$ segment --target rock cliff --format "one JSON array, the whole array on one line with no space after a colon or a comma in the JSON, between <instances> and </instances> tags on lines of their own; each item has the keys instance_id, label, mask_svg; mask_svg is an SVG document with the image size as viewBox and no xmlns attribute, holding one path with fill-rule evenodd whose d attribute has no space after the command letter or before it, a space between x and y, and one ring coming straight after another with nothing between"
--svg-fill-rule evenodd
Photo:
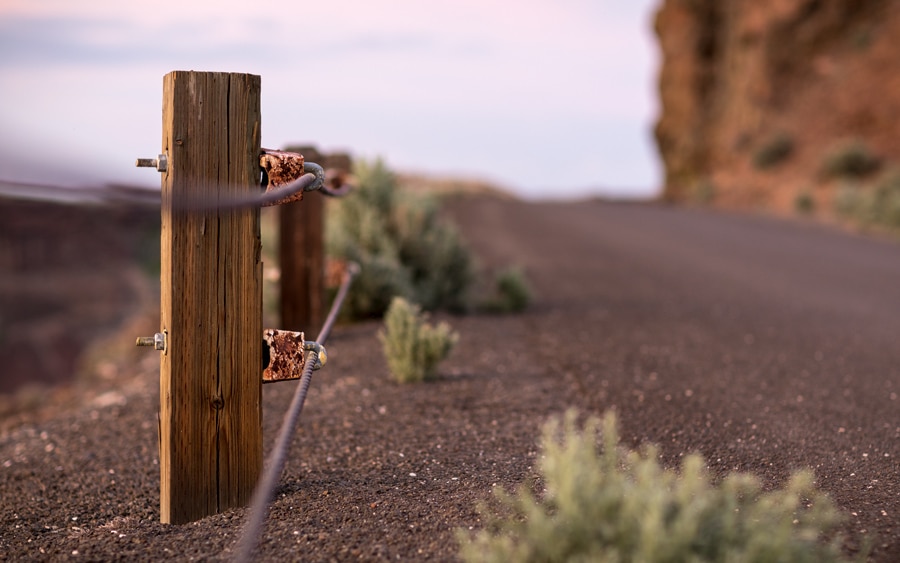
<instances>
[{"instance_id":1,"label":"rock cliff","mask_svg":"<svg viewBox=\"0 0 900 563\"><path fill-rule=\"evenodd\" d=\"M661 112L655 131L658 147L666 168L664 198L671 201L712 201L724 207L812 211L834 216L841 189L850 183L863 194L874 189L900 160L900 2L895 0L663 0L654 21L662 56L659 84Z\"/></svg>"}]
</instances>

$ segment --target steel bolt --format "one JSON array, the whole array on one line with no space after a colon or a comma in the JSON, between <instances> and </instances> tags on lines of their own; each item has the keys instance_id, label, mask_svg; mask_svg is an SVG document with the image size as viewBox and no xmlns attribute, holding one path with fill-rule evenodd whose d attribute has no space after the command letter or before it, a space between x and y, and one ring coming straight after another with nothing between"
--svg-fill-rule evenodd
<instances>
[{"instance_id":1,"label":"steel bolt","mask_svg":"<svg viewBox=\"0 0 900 563\"><path fill-rule=\"evenodd\" d=\"M137 337L136 342L136 346L152 346L155 350L166 351L166 335L163 333L157 333L150 337Z\"/></svg>"},{"instance_id":2,"label":"steel bolt","mask_svg":"<svg viewBox=\"0 0 900 563\"><path fill-rule=\"evenodd\" d=\"M147 167L156 168L158 172L163 172L167 171L167 156L164 154L159 154L157 158L155 159L138 158L136 161L136 167Z\"/></svg>"}]
</instances>

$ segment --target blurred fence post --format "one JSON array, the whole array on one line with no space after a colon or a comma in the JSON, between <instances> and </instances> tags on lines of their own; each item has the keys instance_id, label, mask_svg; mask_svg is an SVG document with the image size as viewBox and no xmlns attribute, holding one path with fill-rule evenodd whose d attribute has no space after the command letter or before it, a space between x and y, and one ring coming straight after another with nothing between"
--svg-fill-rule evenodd
<instances>
[{"instance_id":1,"label":"blurred fence post","mask_svg":"<svg viewBox=\"0 0 900 563\"><path fill-rule=\"evenodd\" d=\"M168 157L162 176L161 285L161 326L167 345L161 356L160 411L161 521L168 523L186 523L249 501L262 468L261 394L262 320L262 279L259 210L254 208L235 210L201 210L179 207L179 202L214 201L221 195L258 192L260 171L260 77L248 74L175 71L164 76L162 152Z\"/></svg>"},{"instance_id":2,"label":"blurred fence post","mask_svg":"<svg viewBox=\"0 0 900 563\"><path fill-rule=\"evenodd\" d=\"M325 299L324 196L318 191L305 193L302 201L279 205L280 306L281 314L281 327L286 330L305 331L312 338L325 319ZM291 146L284 150L303 154L305 162L311 162L325 166L324 155L312 146Z\"/></svg>"}]
</instances>

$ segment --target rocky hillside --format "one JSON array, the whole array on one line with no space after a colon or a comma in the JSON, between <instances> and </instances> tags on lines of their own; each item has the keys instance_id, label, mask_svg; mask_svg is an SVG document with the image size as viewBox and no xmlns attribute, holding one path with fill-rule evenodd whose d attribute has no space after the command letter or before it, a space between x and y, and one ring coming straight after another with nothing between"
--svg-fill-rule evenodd
<instances>
[{"instance_id":1,"label":"rocky hillside","mask_svg":"<svg viewBox=\"0 0 900 563\"><path fill-rule=\"evenodd\" d=\"M158 286L154 287L159 275L159 209L121 206L111 204L77 205L59 201L40 201L0 197L0 419L12 403L4 395L15 392L23 393L15 402L42 401L49 387L71 380L89 364L112 351L112 342L125 342L126 350L133 351L134 336L153 333L158 321L146 326L129 326L147 308L158 309Z\"/></svg>"},{"instance_id":2,"label":"rocky hillside","mask_svg":"<svg viewBox=\"0 0 900 563\"><path fill-rule=\"evenodd\" d=\"M654 22L663 58L659 81L661 112L655 134L666 172L664 197L669 200L711 202L730 208L762 208L858 218L900 226L900 177L894 168L900 161L900 2L889 0L663 0Z\"/></svg>"}]
</instances>

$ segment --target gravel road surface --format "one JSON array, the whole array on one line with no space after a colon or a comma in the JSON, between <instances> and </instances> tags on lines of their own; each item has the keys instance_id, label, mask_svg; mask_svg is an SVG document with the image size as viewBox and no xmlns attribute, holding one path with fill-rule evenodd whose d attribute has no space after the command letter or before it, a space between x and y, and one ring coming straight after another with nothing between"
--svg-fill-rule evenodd
<instances>
[{"instance_id":1,"label":"gravel road surface","mask_svg":"<svg viewBox=\"0 0 900 563\"><path fill-rule=\"evenodd\" d=\"M488 271L515 263L526 271L537 294L532 308L522 315L444 317L462 334L436 383L403 386L390 382L377 338L378 322L337 327L329 343L329 365L316 375L258 553L262 561L453 560L457 551L454 530L479 525L475 506L497 484L511 487L533 478L539 428L546 419L571 407L595 414L617 409L622 437L629 445L656 442L669 466L689 452L701 452L717 476L735 470L757 473L767 486L779 486L793 469L810 468L847 517L845 532L873 537L872 560L886 563L900 560L900 245L837 232L816 225L661 206L596 202L534 203L486 197L451 200L448 210ZM143 350L102 365L105 374L48 397L48 407L4 421L0 433L0 561L228 560L247 514L237 509L181 527L158 524L157 387L158 355ZM264 387L266 443L269 448L294 390L292 383Z\"/></svg>"}]
</instances>

